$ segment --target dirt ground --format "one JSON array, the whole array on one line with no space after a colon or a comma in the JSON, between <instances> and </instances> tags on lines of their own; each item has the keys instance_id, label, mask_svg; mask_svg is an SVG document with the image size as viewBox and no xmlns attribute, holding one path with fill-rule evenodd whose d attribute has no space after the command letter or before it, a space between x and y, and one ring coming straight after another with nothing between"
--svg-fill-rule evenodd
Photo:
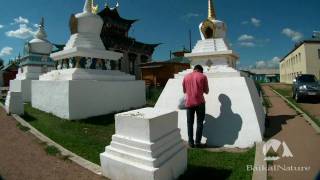
<instances>
[{"instance_id":1,"label":"dirt ground","mask_svg":"<svg viewBox=\"0 0 320 180\"><path fill-rule=\"evenodd\" d=\"M6 114L2 108L0 108L0 179L9 180L80 180L100 180L104 178L93 173L68 160L64 160L54 156L47 155L44 149L44 146L40 144L38 139L37 139L31 134L23 131L17 128L17 122L11 117L6 115Z\"/></svg>"},{"instance_id":2,"label":"dirt ground","mask_svg":"<svg viewBox=\"0 0 320 180\"><path fill-rule=\"evenodd\" d=\"M286 143L293 155L293 157L289 158L283 157L282 156L283 147L279 151L278 156L282 157L279 160L273 162L273 165L277 166L277 165L289 167L310 167L310 169L306 171L286 171L282 170L274 171L269 171L268 174L274 180L310 180L315 179L320 170L320 158L319 154L320 150L320 134L317 134L316 132L301 115L299 115L292 109L277 95L271 90L269 86L263 86L263 88L272 105L268 113L268 119L269 125L266 131L266 135L272 139L276 139Z\"/></svg>"}]
</instances>

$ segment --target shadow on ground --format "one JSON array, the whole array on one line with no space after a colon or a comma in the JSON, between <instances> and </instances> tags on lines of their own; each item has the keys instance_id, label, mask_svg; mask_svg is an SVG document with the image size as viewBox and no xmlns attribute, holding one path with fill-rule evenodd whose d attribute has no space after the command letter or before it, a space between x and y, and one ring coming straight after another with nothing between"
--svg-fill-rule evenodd
<instances>
[{"instance_id":1,"label":"shadow on ground","mask_svg":"<svg viewBox=\"0 0 320 180\"><path fill-rule=\"evenodd\" d=\"M231 170L222 169L218 169L210 167L199 166L189 165L188 168L187 172L181 176L180 176L179 180L185 180L204 179L202 180L211 179L217 179L221 180L228 179L232 172Z\"/></svg>"},{"instance_id":2,"label":"shadow on ground","mask_svg":"<svg viewBox=\"0 0 320 180\"><path fill-rule=\"evenodd\" d=\"M30 113L25 112L24 115L21 116L25 121L30 122L36 121L37 119L29 114Z\"/></svg>"},{"instance_id":3,"label":"shadow on ground","mask_svg":"<svg viewBox=\"0 0 320 180\"><path fill-rule=\"evenodd\" d=\"M107 115L99 116L86 119L78 121L81 123L83 123L95 125L100 125L104 126L112 124L114 124L115 121L115 117L114 119L115 114L109 114Z\"/></svg>"},{"instance_id":4,"label":"shadow on ground","mask_svg":"<svg viewBox=\"0 0 320 180\"><path fill-rule=\"evenodd\" d=\"M320 104L320 98L308 97L304 97L306 98L301 99L299 103L306 104Z\"/></svg>"},{"instance_id":5,"label":"shadow on ground","mask_svg":"<svg viewBox=\"0 0 320 180\"><path fill-rule=\"evenodd\" d=\"M297 116L295 115L281 115L277 116L268 116L266 120L266 123L265 138L269 138L272 137L278 133L282 130L282 126L283 124L287 124L287 121L292 119Z\"/></svg>"}]
</instances>

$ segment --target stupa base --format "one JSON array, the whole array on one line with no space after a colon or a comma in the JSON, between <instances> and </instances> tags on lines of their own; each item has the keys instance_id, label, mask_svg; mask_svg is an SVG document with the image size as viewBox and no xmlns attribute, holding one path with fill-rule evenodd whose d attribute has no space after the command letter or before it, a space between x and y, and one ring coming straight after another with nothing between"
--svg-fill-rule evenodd
<instances>
[{"instance_id":1,"label":"stupa base","mask_svg":"<svg viewBox=\"0 0 320 180\"><path fill-rule=\"evenodd\" d=\"M145 89L145 85L144 81L138 81L132 80L132 77L128 75L123 75L119 72L113 72L118 75L102 75L102 71L97 71L96 75L88 72L94 72L94 70L89 71L73 69L70 70L61 70L48 73L40 77L41 80L36 81L32 81L32 105L33 107L46 112L51 113L61 118L71 120L77 120L127 110L129 109L142 107L146 104ZM93 77L99 77L105 81L93 80L87 80ZM112 72L105 71L106 74L112 74Z\"/></svg>"},{"instance_id":2,"label":"stupa base","mask_svg":"<svg viewBox=\"0 0 320 180\"><path fill-rule=\"evenodd\" d=\"M263 140L265 116L262 104L262 100L258 93L255 85L252 79L250 78L238 76L228 77L229 73L226 72L226 75L217 77L209 72L207 73L210 92L205 96L206 104L206 114L203 133L202 142L212 147L246 148L253 146L255 142L259 142ZM181 135L184 140L188 141L187 122L186 110L182 110L178 109L179 101L184 96L182 86L183 76L175 76L178 78L169 80L158 101L156 104L155 108L166 108L172 110L177 110L179 114L178 126L181 130ZM197 120L195 116L194 135L196 134L196 124Z\"/></svg>"}]
</instances>

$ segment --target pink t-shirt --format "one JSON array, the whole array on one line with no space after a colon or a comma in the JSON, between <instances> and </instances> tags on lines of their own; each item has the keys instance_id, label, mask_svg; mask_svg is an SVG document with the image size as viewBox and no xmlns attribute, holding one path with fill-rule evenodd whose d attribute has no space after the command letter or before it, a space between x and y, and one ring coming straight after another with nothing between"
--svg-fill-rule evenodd
<instances>
[{"instance_id":1,"label":"pink t-shirt","mask_svg":"<svg viewBox=\"0 0 320 180\"><path fill-rule=\"evenodd\" d=\"M195 71L185 76L183 80L183 90L186 95L185 105L187 108L197 106L203 103L205 103L205 100L203 95L204 93L208 94L209 90L207 77L202 73Z\"/></svg>"}]
</instances>

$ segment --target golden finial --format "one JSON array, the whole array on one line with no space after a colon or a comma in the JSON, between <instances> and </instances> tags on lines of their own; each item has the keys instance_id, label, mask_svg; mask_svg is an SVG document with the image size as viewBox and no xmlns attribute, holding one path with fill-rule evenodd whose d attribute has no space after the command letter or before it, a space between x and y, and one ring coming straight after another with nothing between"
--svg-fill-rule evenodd
<instances>
[{"instance_id":1,"label":"golden finial","mask_svg":"<svg viewBox=\"0 0 320 180\"><path fill-rule=\"evenodd\" d=\"M88 13L92 13L92 5L93 7L92 3L93 5L93 0L86 0L85 3L83 11Z\"/></svg>"},{"instance_id":2,"label":"golden finial","mask_svg":"<svg viewBox=\"0 0 320 180\"><path fill-rule=\"evenodd\" d=\"M216 19L216 15L215 10L213 5L212 0L208 0L208 19Z\"/></svg>"},{"instance_id":3,"label":"golden finial","mask_svg":"<svg viewBox=\"0 0 320 180\"><path fill-rule=\"evenodd\" d=\"M94 7L94 3L92 3L92 12L93 14L97 14L99 10L99 6L97 3Z\"/></svg>"}]
</instances>

